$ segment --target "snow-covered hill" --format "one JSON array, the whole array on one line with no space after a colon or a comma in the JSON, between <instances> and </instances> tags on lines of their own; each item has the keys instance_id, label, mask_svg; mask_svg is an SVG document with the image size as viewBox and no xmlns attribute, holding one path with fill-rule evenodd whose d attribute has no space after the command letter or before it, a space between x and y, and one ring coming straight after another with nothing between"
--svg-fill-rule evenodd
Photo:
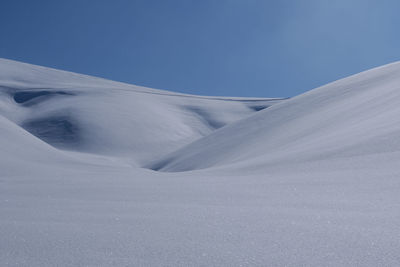
<instances>
[{"instance_id":1,"label":"snow-covered hill","mask_svg":"<svg viewBox=\"0 0 400 267\"><path fill-rule=\"evenodd\" d=\"M399 266L400 208L400 134L400 63L394 63L335 82L287 100L275 99L213 97L192 96L130 85L82 75L6 60L0 60L0 266Z\"/></svg>"},{"instance_id":2,"label":"snow-covered hill","mask_svg":"<svg viewBox=\"0 0 400 267\"><path fill-rule=\"evenodd\" d=\"M136 165L142 164L202 137L221 127L280 101L279 99L233 98L192 96L120 83L78 74L31 65L8 60L0 59L0 114L51 145L57 148L82 152L122 157Z\"/></svg>"},{"instance_id":3,"label":"snow-covered hill","mask_svg":"<svg viewBox=\"0 0 400 267\"><path fill-rule=\"evenodd\" d=\"M400 63L395 63L378 68L323 86L259 112L252 116L227 126L149 165L150 167L167 171L182 171L230 164L268 166L283 163L288 164L293 163L340 158L345 158L349 160L354 157L366 156L378 153L382 154L400 151L400 125L397 118L400 118Z\"/></svg>"}]
</instances>

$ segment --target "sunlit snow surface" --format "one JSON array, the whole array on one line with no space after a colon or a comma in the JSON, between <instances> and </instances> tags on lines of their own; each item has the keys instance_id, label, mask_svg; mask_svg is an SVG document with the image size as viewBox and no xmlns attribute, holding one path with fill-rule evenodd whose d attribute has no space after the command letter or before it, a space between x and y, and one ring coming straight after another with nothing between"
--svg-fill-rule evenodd
<instances>
[{"instance_id":1,"label":"sunlit snow surface","mask_svg":"<svg viewBox=\"0 0 400 267\"><path fill-rule=\"evenodd\" d=\"M0 59L0 266L399 266L400 260L400 63L394 63L338 81L287 100L247 98L200 97L141 87Z\"/></svg>"}]
</instances>

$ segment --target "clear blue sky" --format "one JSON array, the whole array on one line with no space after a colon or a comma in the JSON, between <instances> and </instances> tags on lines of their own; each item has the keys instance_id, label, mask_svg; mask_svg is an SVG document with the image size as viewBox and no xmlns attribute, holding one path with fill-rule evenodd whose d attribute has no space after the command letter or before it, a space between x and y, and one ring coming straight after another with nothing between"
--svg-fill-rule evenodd
<instances>
[{"instance_id":1,"label":"clear blue sky","mask_svg":"<svg viewBox=\"0 0 400 267\"><path fill-rule=\"evenodd\" d=\"M0 0L0 57L72 71L150 87L195 94L214 95L282 97L293 96L329 82L364 70L400 59L400 1L396 0L263 0L143 0L117 1L90 0L36 1Z\"/></svg>"}]
</instances>

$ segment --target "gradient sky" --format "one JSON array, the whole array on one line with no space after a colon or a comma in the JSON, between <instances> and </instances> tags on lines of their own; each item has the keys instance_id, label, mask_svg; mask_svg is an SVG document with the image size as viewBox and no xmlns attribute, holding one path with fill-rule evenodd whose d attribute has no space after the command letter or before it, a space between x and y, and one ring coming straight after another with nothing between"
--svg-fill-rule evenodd
<instances>
[{"instance_id":1,"label":"gradient sky","mask_svg":"<svg viewBox=\"0 0 400 267\"><path fill-rule=\"evenodd\" d=\"M150 0L110 1L68 0L36 1L0 0L0 57L77 72L150 87L195 94L212 95L279 97L293 96L327 83L373 67L400 60L400 1L396 0L228 0Z\"/></svg>"}]
</instances>

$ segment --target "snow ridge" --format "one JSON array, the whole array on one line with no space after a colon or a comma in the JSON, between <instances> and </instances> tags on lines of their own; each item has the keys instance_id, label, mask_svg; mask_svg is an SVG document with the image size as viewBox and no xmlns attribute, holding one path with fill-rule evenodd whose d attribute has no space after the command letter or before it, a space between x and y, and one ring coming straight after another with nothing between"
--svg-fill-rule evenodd
<instances>
[{"instance_id":1,"label":"snow ridge","mask_svg":"<svg viewBox=\"0 0 400 267\"><path fill-rule=\"evenodd\" d=\"M400 266L399 194L400 160L400 63L394 63L355 75L321 87L290 99L268 99L194 96L141 87L8 60L0 60L0 266Z\"/></svg>"}]
</instances>

